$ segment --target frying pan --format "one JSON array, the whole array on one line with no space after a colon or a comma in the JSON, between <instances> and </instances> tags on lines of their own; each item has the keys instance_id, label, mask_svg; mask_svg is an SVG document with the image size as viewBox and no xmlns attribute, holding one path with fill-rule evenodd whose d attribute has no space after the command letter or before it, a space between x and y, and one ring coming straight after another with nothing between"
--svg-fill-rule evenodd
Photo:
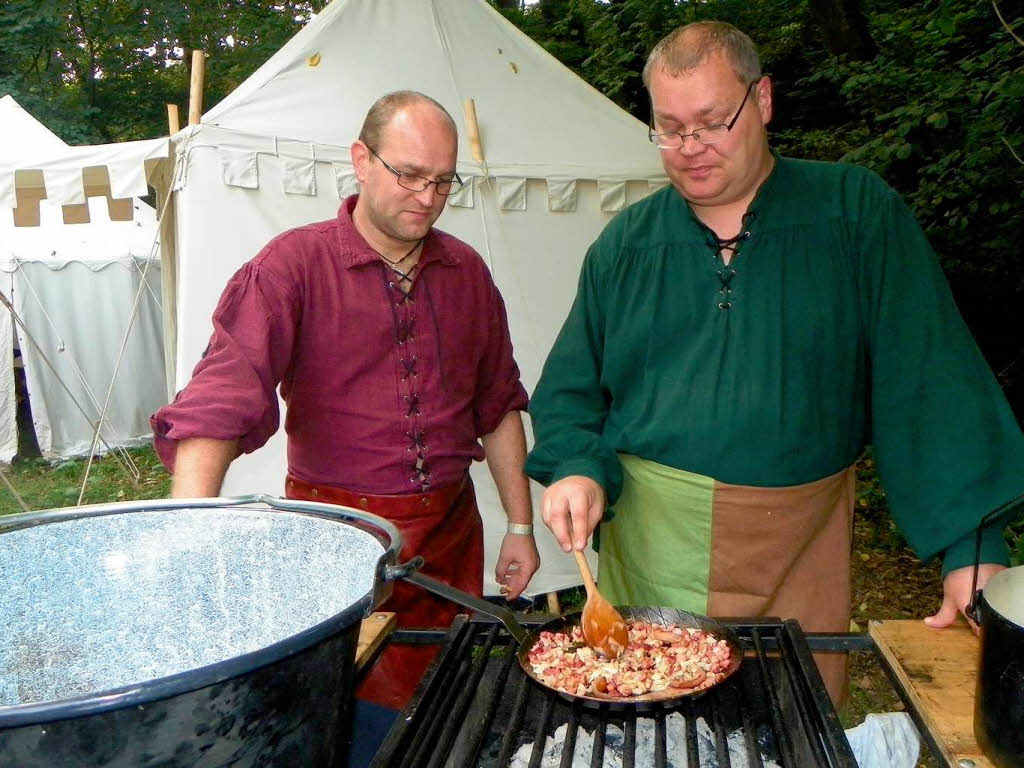
<instances>
[{"instance_id":1,"label":"frying pan","mask_svg":"<svg viewBox=\"0 0 1024 768\"><path fill-rule=\"evenodd\" d=\"M720 685L737 671L742 661L743 651L738 637L731 629L709 617L672 608L658 607L616 607L626 621L643 621L699 629L727 642L730 650L730 664L718 681L712 685L701 689L667 689L638 696L618 697L587 694L579 695L566 692L551 686L535 673L529 660L529 653L542 632L567 633L580 624L582 612L574 612L552 619L530 633L519 623L508 609L468 594L417 572L423 560L418 557L397 568L409 569L401 578L456 603L493 617L502 622L517 642L517 657L524 674L533 681L570 702L580 702L589 708L606 707L613 711L630 710L642 710L670 707L687 698L701 695Z\"/></svg>"}]
</instances>

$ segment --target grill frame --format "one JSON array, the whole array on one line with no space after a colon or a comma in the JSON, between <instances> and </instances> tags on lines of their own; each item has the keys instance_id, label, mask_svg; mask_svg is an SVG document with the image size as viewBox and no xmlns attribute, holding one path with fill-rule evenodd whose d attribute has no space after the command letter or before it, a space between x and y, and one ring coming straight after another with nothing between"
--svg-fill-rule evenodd
<instances>
[{"instance_id":1,"label":"grill frame","mask_svg":"<svg viewBox=\"0 0 1024 768\"><path fill-rule=\"evenodd\" d=\"M458 616L447 634L432 632L402 633L391 641L444 642L414 696L387 735L370 768L444 767L455 750L458 766L478 767L485 746L493 750L500 739L496 765L506 767L522 744L534 742L530 766L539 765L545 739L562 722L568 723L562 765L568 766L581 727L593 732L594 765L600 765L609 723L624 730L624 767L634 765L630 757L636 744L638 719L653 719L655 766L666 766L666 717L677 711L684 716L688 757L697 754L696 718L702 717L713 730L718 766L732 766L725 743L727 732L742 724L744 745L754 765L761 765L761 751L755 742L758 734L769 737L769 753L784 768L856 768L856 762L812 658L811 649L797 621L771 618L719 620L736 633L748 654L735 677L703 695L647 712L614 712L604 708L597 711L570 703L527 677L517 663L514 641L496 621L485 617ZM523 624L539 626L552 618L543 614L526 616ZM506 708L511 696L510 720L496 723L496 714ZM502 656L491 654L496 647L508 647ZM690 766L705 764L690 757Z\"/></svg>"}]
</instances>

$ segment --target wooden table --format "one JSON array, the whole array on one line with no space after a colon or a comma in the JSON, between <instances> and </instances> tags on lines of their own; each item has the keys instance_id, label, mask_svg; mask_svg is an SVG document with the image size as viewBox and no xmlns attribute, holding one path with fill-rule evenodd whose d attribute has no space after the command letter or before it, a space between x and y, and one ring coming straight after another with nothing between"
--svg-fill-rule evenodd
<instances>
[{"instance_id":1,"label":"wooden table","mask_svg":"<svg viewBox=\"0 0 1024 768\"><path fill-rule=\"evenodd\" d=\"M357 646L356 663L356 672L357 678L363 671L365 666L393 629L396 622L396 615L392 612L375 612L363 620L361 624Z\"/></svg>"},{"instance_id":2,"label":"wooden table","mask_svg":"<svg viewBox=\"0 0 1024 768\"><path fill-rule=\"evenodd\" d=\"M972 764L977 768L994 768L993 764L981 751L974 736L973 725L975 693L980 647L980 642L961 617L956 625L943 630L930 629L920 620L873 621L869 623L869 632L934 740L947 764L955 768L964 768Z\"/></svg>"}]
</instances>

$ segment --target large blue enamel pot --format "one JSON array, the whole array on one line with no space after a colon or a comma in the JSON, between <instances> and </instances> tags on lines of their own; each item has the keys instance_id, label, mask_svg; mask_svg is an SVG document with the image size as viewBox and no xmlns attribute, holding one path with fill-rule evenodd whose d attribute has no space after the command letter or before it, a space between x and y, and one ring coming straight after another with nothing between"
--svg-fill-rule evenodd
<instances>
[{"instance_id":1,"label":"large blue enamel pot","mask_svg":"<svg viewBox=\"0 0 1024 768\"><path fill-rule=\"evenodd\" d=\"M255 496L233 499L168 500L93 506L0 517L0 768L88 766L323 766L345 764L359 622L389 595L401 542L397 529L379 517L337 506Z\"/></svg>"}]
</instances>

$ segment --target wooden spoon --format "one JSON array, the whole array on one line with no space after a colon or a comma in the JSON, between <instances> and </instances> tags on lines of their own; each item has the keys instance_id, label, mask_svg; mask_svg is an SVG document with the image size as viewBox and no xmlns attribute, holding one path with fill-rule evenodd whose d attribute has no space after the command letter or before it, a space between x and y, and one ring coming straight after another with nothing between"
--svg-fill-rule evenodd
<instances>
[{"instance_id":1,"label":"wooden spoon","mask_svg":"<svg viewBox=\"0 0 1024 768\"><path fill-rule=\"evenodd\" d=\"M599 592L591 572L588 562L582 551L573 549L587 592L587 599L582 612L581 627L584 639L589 646L605 656L616 659L628 646L628 632L625 620L610 602Z\"/></svg>"}]
</instances>

